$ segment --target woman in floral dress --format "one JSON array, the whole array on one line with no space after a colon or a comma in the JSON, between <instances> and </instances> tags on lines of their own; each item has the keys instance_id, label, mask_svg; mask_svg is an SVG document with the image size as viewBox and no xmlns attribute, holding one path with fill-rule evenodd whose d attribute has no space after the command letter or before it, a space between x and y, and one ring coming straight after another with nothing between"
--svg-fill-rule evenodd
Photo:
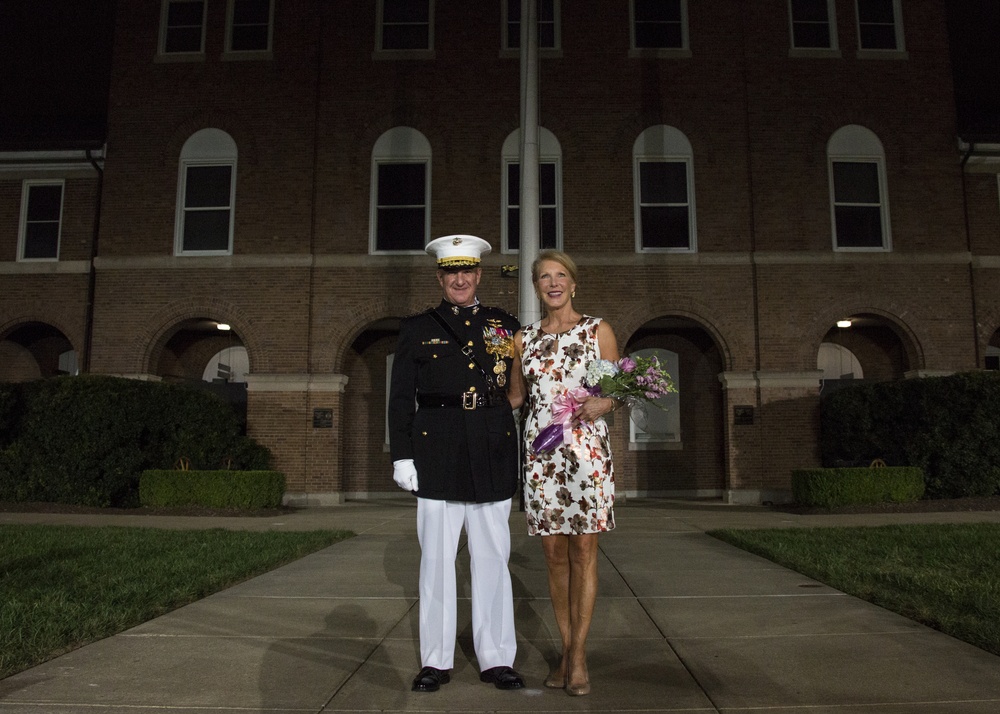
<instances>
[{"instance_id":1,"label":"woman in floral dress","mask_svg":"<svg viewBox=\"0 0 1000 714\"><path fill-rule=\"evenodd\" d=\"M581 387L589 363L596 359L619 360L618 348L612 328L602 319L579 314L572 305L576 287L576 265L567 254L556 251L542 251L532 266L533 283L546 313L540 321L524 327L515 335L515 357L509 395L514 406L527 405L524 439L529 446L541 430L555 419L555 411L573 409L562 440L552 451L536 453L528 446L524 490L529 535L540 535L548 571L550 593L562 643L561 660L545 680L545 686L564 689L571 695L589 694L590 685L586 659L586 644L596 600L598 576L597 570L598 534L613 529L614 476L607 426L602 416L618 407L615 399L577 394L577 405L567 400L567 392Z\"/></svg>"}]
</instances>

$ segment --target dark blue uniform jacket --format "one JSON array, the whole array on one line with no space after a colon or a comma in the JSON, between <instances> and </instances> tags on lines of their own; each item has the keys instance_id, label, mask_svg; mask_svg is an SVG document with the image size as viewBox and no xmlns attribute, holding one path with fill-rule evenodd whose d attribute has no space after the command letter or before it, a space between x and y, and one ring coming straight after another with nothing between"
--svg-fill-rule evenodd
<instances>
[{"instance_id":1,"label":"dark blue uniform jacket","mask_svg":"<svg viewBox=\"0 0 1000 714\"><path fill-rule=\"evenodd\" d=\"M484 328L501 327L512 337L519 326L517 319L505 311L480 305L459 309L456 316L450 303L443 301L435 310L449 323L461 340L458 345L428 311L403 319L393 363L389 401L389 431L392 460L413 458L418 474L419 498L485 503L510 499L519 485L518 440L514 418L503 387L497 385L497 356L488 352ZM466 410L460 403L463 393L476 395L491 404ZM488 384L481 370L461 349L466 346L471 347L493 384ZM417 406L420 401L434 401L440 398L450 406ZM512 357L503 357L505 378L509 379ZM464 400L467 407L471 402L467 395Z\"/></svg>"}]
</instances>

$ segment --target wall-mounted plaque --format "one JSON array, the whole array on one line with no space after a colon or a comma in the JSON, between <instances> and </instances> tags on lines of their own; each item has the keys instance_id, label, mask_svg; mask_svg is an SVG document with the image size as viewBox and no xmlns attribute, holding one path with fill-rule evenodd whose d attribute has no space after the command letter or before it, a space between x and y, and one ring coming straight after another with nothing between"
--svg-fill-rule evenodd
<instances>
[{"instance_id":1,"label":"wall-mounted plaque","mask_svg":"<svg viewBox=\"0 0 1000 714\"><path fill-rule=\"evenodd\" d=\"M326 408L317 408L313 410L313 428L333 428L333 410Z\"/></svg>"}]
</instances>

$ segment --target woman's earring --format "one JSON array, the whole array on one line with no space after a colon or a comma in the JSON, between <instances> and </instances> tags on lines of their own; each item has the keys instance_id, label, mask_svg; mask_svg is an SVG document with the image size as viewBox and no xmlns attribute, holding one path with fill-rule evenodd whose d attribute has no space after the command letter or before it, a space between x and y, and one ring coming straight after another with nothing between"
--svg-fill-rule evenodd
<instances>
[{"instance_id":1,"label":"woman's earring","mask_svg":"<svg viewBox=\"0 0 1000 714\"><path fill-rule=\"evenodd\" d=\"M575 298L575 290L571 292L571 298Z\"/></svg>"}]
</instances>

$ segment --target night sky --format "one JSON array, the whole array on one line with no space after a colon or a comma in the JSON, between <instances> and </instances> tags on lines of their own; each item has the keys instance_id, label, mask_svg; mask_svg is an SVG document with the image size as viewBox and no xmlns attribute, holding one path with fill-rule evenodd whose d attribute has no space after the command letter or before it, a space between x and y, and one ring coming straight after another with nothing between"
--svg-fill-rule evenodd
<instances>
[{"instance_id":1,"label":"night sky","mask_svg":"<svg viewBox=\"0 0 1000 714\"><path fill-rule=\"evenodd\" d=\"M1000 141L1000 0L946 0L948 5L951 48L960 134L964 136L980 134L993 137L994 141Z\"/></svg>"},{"instance_id":2,"label":"night sky","mask_svg":"<svg viewBox=\"0 0 1000 714\"><path fill-rule=\"evenodd\" d=\"M56 149L65 138L102 138L104 133L111 54L113 0L0 0L0 143L6 147L17 148L32 137ZM120 0L149 2L153 0Z\"/></svg>"},{"instance_id":3,"label":"night sky","mask_svg":"<svg viewBox=\"0 0 1000 714\"><path fill-rule=\"evenodd\" d=\"M0 148L57 148L66 139L98 139L103 138L111 56L113 10L115 0L0 0ZM1000 0L947 0L960 133L1000 139ZM116 0L120 2L156 2L160 0Z\"/></svg>"}]
</instances>

